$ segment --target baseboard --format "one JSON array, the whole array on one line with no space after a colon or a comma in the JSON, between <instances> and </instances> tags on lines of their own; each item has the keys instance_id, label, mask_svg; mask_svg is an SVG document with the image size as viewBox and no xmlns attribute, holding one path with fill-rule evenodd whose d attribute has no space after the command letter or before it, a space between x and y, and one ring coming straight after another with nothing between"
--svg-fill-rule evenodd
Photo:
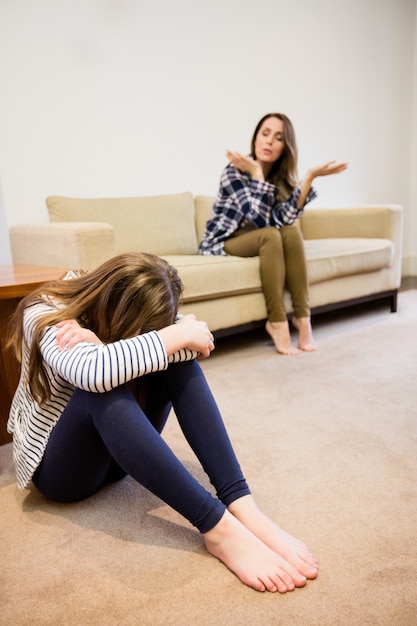
<instances>
[{"instance_id":1,"label":"baseboard","mask_svg":"<svg viewBox=\"0 0 417 626\"><path fill-rule=\"evenodd\" d=\"M402 277L417 277L417 257L415 256L402 257Z\"/></svg>"}]
</instances>

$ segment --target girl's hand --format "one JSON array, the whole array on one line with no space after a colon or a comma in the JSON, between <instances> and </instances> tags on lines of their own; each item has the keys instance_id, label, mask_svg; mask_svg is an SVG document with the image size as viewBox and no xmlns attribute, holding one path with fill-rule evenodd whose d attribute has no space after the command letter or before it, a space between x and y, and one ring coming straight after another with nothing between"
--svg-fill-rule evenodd
<instances>
[{"instance_id":1,"label":"girl's hand","mask_svg":"<svg viewBox=\"0 0 417 626\"><path fill-rule=\"evenodd\" d=\"M241 171L250 174L253 179L264 181L264 177L262 169L259 163L252 158L253 157L246 156L234 151L226 151L226 155L232 165Z\"/></svg>"},{"instance_id":2,"label":"girl's hand","mask_svg":"<svg viewBox=\"0 0 417 626\"><path fill-rule=\"evenodd\" d=\"M322 165L311 168L308 172L307 176L313 179L317 177L330 175L337 174L347 169L349 163L345 162L337 162L333 160Z\"/></svg>"},{"instance_id":3,"label":"girl's hand","mask_svg":"<svg viewBox=\"0 0 417 626\"><path fill-rule=\"evenodd\" d=\"M174 324L158 331L168 355L170 355L182 349L189 349L199 353L200 358L207 358L214 349L214 338L205 322L197 320L194 315L185 315Z\"/></svg>"},{"instance_id":4,"label":"girl's hand","mask_svg":"<svg viewBox=\"0 0 417 626\"><path fill-rule=\"evenodd\" d=\"M185 330L186 334L186 343L185 347L191 350L198 352L200 358L207 358L214 349L214 336L210 331L206 322L197 320L194 315L185 315L179 320L178 320L176 325L180 327L182 326L181 330Z\"/></svg>"},{"instance_id":5,"label":"girl's hand","mask_svg":"<svg viewBox=\"0 0 417 626\"><path fill-rule=\"evenodd\" d=\"M60 351L71 348L77 344L84 341L97 344L98 345L103 343L101 341L93 332L88 329L81 327L75 319L68 319L70 320L65 320L56 324L56 327L59 329L56 336L56 342Z\"/></svg>"}]
</instances>

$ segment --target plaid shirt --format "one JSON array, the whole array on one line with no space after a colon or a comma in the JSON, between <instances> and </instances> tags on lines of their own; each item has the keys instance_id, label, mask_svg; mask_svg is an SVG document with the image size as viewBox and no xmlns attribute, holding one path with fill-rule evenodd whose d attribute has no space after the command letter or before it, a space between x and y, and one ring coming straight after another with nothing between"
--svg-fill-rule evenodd
<instances>
[{"instance_id":1,"label":"plaid shirt","mask_svg":"<svg viewBox=\"0 0 417 626\"><path fill-rule=\"evenodd\" d=\"M289 198L284 202L276 202L277 187L271 183L255 180L251 178L250 174L243 172L228 163L222 174L219 191L213 207L212 217L207 221L204 233L199 247L200 255L225 255L224 246L225 241L239 228L249 223L258 228L274 226L278 229L283 226L292 224L302 215L305 205L316 197L315 189L310 189L303 207L298 208L297 203L301 190L299 186L295 187Z\"/></svg>"}]
</instances>

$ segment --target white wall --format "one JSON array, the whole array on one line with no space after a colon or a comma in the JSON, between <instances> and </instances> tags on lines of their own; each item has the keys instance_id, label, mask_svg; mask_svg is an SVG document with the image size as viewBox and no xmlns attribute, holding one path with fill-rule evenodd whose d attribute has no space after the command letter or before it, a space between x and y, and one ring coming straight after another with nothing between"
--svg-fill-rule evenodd
<instances>
[{"instance_id":1,"label":"white wall","mask_svg":"<svg viewBox=\"0 0 417 626\"><path fill-rule=\"evenodd\" d=\"M225 160L224 151L229 148L247 151L254 125L263 114L276 109L287 113L295 123L300 151L300 175L307 166L331 159L350 160L350 169L339 177L319 180L317 205L348 205L384 202L403 204L406 211L404 262L417 269L417 216L417 196L413 172L416 165L416 68L416 0L200 0L0 0L0 167L7 224L47 220L44 198L51 194L78 196L145 195L186 191L214 195Z\"/></svg>"},{"instance_id":2,"label":"white wall","mask_svg":"<svg viewBox=\"0 0 417 626\"><path fill-rule=\"evenodd\" d=\"M405 253L403 257L403 274L406 276L417 276L417 3L415 2L414 41L413 86L413 103L412 108L413 112L413 116L411 128L412 146L409 171L410 181L410 194L409 213L404 240L405 240Z\"/></svg>"},{"instance_id":3,"label":"white wall","mask_svg":"<svg viewBox=\"0 0 417 626\"><path fill-rule=\"evenodd\" d=\"M0 185L0 265L7 265L11 263L12 259L7 225L2 193L1 184Z\"/></svg>"}]
</instances>

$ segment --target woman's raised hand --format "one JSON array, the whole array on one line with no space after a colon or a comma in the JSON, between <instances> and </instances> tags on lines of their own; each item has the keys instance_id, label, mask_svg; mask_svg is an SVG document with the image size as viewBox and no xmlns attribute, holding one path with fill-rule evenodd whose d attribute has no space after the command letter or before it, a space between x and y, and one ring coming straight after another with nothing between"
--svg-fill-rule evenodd
<instances>
[{"instance_id":1,"label":"woman's raised hand","mask_svg":"<svg viewBox=\"0 0 417 626\"><path fill-rule=\"evenodd\" d=\"M323 176L331 175L340 173L348 168L348 162L338 162L334 160L326 163L309 169L308 174L312 178Z\"/></svg>"},{"instance_id":2,"label":"woman's raised hand","mask_svg":"<svg viewBox=\"0 0 417 626\"><path fill-rule=\"evenodd\" d=\"M326 176L340 173L347 169L349 163L345 162L337 162L334 160L309 169L300 183L301 192L297 202L298 207L303 207L310 189L315 178L322 176Z\"/></svg>"},{"instance_id":3,"label":"woman's raised hand","mask_svg":"<svg viewBox=\"0 0 417 626\"><path fill-rule=\"evenodd\" d=\"M259 163L251 157L243 155L238 152L226 150L226 155L232 165L238 169L243 172L249 173L253 179L264 181L264 177L262 169Z\"/></svg>"}]
</instances>

